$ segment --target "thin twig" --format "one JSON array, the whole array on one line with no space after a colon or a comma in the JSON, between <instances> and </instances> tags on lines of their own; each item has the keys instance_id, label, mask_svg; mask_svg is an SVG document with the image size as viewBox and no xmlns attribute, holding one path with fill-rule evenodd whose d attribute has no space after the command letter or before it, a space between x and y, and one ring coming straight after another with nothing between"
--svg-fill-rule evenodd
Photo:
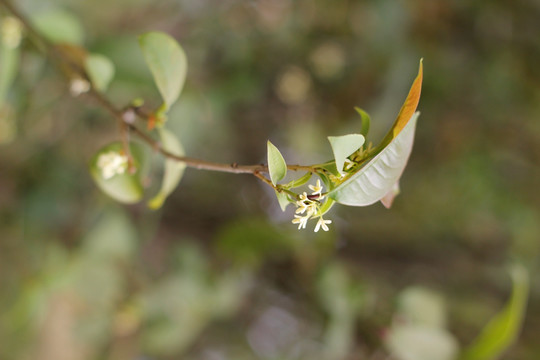
<instances>
[{"instance_id":1,"label":"thin twig","mask_svg":"<svg viewBox=\"0 0 540 360\"><path fill-rule=\"evenodd\" d=\"M133 106L126 106L124 111L118 108L92 85L84 68L60 48L56 46L44 37L37 31L29 20L12 4L7 0L0 0L0 4L6 8L9 12L21 22L31 36L37 43L38 47L42 50L56 63L58 67L66 66L78 76L83 79L88 80L91 86L89 90L85 95L103 108L119 121L122 140L125 145L128 157L130 157L128 142L128 130L135 134L137 137L167 158L176 160L184 163L189 167L201 170L205 170L239 174L252 174L266 183L274 187L272 183L260 173L268 173L268 166L263 164L251 165L226 164L213 162L185 156L179 156L171 153L163 148L159 142L133 124L127 122L124 115L126 111L133 111ZM294 165L287 165L288 170L314 172L314 166ZM136 111L137 116L147 116L146 121L151 114L147 114L141 111Z\"/></svg>"}]
</instances>

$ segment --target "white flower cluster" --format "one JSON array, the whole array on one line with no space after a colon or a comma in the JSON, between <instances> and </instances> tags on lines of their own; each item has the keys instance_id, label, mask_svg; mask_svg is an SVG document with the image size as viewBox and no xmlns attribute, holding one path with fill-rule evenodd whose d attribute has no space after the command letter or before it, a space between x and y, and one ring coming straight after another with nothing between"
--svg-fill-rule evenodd
<instances>
[{"instance_id":1,"label":"white flower cluster","mask_svg":"<svg viewBox=\"0 0 540 360\"><path fill-rule=\"evenodd\" d=\"M299 199L296 203L297 208L294 217L295 217L292 221L293 224L298 224L298 229L306 229L307 221L310 219L318 217L319 219L313 231L318 232L321 227L325 231L329 230L328 226L332 221L323 219L322 215L318 215L320 211L319 205L320 205L319 200L323 199L322 191L323 189L319 179L315 186L309 184L309 188L313 191L310 197L305 191L303 194L299 195Z\"/></svg>"},{"instance_id":2,"label":"white flower cluster","mask_svg":"<svg viewBox=\"0 0 540 360\"><path fill-rule=\"evenodd\" d=\"M112 151L99 155L97 162L97 166L101 171L102 177L106 180L111 178L118 174L124 174L128 167L128 157L118 152Z\"/></svg>"}]
</instances>

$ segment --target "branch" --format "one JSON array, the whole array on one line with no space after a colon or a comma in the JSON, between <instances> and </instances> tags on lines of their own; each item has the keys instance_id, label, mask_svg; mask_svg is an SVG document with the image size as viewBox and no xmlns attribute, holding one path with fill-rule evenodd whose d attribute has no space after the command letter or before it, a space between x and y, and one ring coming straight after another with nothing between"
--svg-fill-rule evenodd
<instances>
[{"instance_id":1,"label":"branch","mask_svg":"<svg viewBox=\"0 0 540 360\"><path fill-rule=\"evenodd\" d=\"M88 81L90 85L90 90L84 94L104 109L119 121L122 138L127 155L131 162L131 157L129 153L128 138L127 130L134 134L141 140L146 143L158 152L167 158L175 160L186 164L186 166L200 170L205 170L239 174L251 174L264 181L265 177L260 174L261 172L268 173L268 166L263 164L251 165L238 165L237 163L227 164L212 162L191 157L175 155L164 149L159 142L133 124L128 118L127 113L133 110L132 107L124 107L128 110L123 110L117 107L107 98L101 93L94 88L84 68L60 48L56 46L44 37L20 11L7 0L0 0L0 4L22 23L28 32L31 38L35 41L38 48L46 53L56 64L58 68L62 68L66 67L79 77ZM287 165L288 170L314 172L314 166L294 165ZM144 114L145 120L147 120L151 114ZM137 111L136 115L141 116L141 112Z\"/></svg>"}]
</instances>

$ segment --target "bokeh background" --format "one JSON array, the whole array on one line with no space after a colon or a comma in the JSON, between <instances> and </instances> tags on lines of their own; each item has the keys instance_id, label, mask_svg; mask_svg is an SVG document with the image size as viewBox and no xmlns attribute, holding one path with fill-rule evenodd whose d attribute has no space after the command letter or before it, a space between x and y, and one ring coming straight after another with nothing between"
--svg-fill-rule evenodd
<instances>
[{"instance_id":1,"label":"bokeh background","mask_svg":"<svg viewBox=\"0 0 540 360\"><path fill-rule=\"evenodd\" d=\"M329 233L298 231L291 222L293 208L282 214L272 192L255 177L188 170L179 187L160 211L150 211L145 205L121 206L99 192L86 167L95 150L118 138L116 121L92 102L70 96L66 79L27 39L22 42L20 69L7 98L15 111L15 127L4 125L0 150L0 358L58 360L123 359L400 359L388 345L388 336L406 297L415 309L445 327L442 345L466 347L507 301L512 290L507 264L518 261L530 270L531 292L522 334L505 359L539 359L540 289L537 279L540 237L540 3L535 0L496 1L288 0L108 0L20 0L17 4L29 17L62 9L79 21L85 48L112 58L117 71L107 95L120 107L141 96L151 105L159 105L159 96L137 45L137 35L150 30L166 31L186 49L189 65L186 86L168 121L191 156L227 163L264 163L268 138L280 148L289 163L313 164L333 157L325 136L358 132L361 124L353 106L360 106L372 115L371 139L376 143L392 124L423 57L425 72L415 146L401 183L402 193L389 211L379 204L364 208L336 206L328 216L333 220Z\"/></svg>"}]
</instances>

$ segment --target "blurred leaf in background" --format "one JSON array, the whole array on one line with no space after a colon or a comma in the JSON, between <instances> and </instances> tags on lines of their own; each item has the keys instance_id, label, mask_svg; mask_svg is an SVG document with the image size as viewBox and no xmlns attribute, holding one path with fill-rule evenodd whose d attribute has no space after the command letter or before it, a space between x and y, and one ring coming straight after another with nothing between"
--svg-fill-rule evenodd
<instances>
[{"instance_id":1,"label":"blurred leaf in background","mask_svg":"<svg viewBox=\"0 0 540 360\"><path fill-rule=\"evenodd\" d=\"M146 201L119 208L97 188L86 170L94 153L119 139L116 120L93 103L70 96L70 84L22 31L16 62L8 49L0 48L0 65L3 102L0 115L0 359L86 360L169 359L365 359L404 358L424 340L431 345L424 354L445 359L466 350L488 322L503 323L515 296L509 299L506 265L513 260L523 263L531 279L527 310L512 311L522 328L504 337L505 357L538 360L540 321L538 263L540 256L540 170L539 7L535 0L476 2L258 0L254 1L118 1L26 0L15 3L53 39L80 45L87 54L99 54L114 63L114 76L105 93L120 108L141 97L149 108L158 109L164 101L137 41L139 35L160 30L180 42L190 66L179 99L169 104L167 128L177 136L187 155L225 163L254 164L266 162L269 138L289 164L320 163L332 157L327 135L361 133L356 106L371 114L370 132L376 144L391 126L414 76L418 58L424 57L425 74L414 148L391 211L378 204L365 208L344 207L334 211L332 231L326 233L300 232L290 222L294 209L281 210L272 191L251 177L186 170L180 185L157 212L147 208ZM152 194L160 188L162 178L150 179L144 172L140 184ZM489 350L489 357L499 356L500 348ZM3 25L8 12L1 9L0 20Z\"/></svg>"}]
</instances>

